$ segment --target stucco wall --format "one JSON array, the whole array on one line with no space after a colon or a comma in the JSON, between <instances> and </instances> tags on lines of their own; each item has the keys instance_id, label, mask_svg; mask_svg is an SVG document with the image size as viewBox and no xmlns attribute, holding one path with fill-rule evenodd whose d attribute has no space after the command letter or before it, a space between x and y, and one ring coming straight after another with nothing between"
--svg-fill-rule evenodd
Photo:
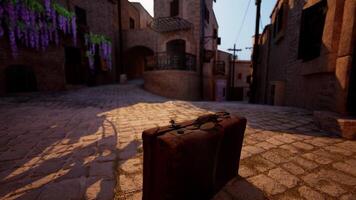
<instances>
[{"instance_id":1,"label":"stucco wall","mask_svg":"<svg viewBox=\"0 0 356 200\"><path fill-rule=\"evenodd\" d=\"M199 100L200 96L199 75L195 72L182 71L174 70L163 70L161 71L150 71L144 73L144 88L149 91L156 94L167 97L175 99L186 100Z\"/></svg>"}]
</instances>

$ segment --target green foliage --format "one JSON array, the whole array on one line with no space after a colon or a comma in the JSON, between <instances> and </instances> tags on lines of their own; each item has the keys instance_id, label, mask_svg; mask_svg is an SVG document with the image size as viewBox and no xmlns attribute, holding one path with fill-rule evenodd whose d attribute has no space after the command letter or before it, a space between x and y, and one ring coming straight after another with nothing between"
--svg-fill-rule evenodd
<instances>
[{"instance_id":1,"label":"green foliage","mask_svg":"<svg viewBox=\"0 0 356 200\"><path fill-rule=\"evenodd\" d=\"M111 42L110 38L109 38L105 36L100 34L96 34L90 33L91 34L86 34L86 36L88 39L88 40L91 44L95 44L97 45L103 43L107 43L111 44Z\"/></svg>"},{"instance_id":2,"label":"green foliage","mask_svg":"<svg viewBox=\"0 0 356 200\"><path fill-rule=\"evenodd\" d=\"M37 0L25 0L25 4L32 10L36 12L42 13L44 10L44 6ZM19 0L12 0L14 3L14 1L16 2Z\"/></svg>"},{"instance_id":3,"label":"green foliage","mask_svg":"<svg viewBox=\"0 0 356 200\"><path fill-rule=\"evenodd\" d=\"M70 12L65 8L59 4L57 3L53 3L53 8L58 14L67 18L72 18L75 14L71 12Z\"/></svg>"}]
</instances>

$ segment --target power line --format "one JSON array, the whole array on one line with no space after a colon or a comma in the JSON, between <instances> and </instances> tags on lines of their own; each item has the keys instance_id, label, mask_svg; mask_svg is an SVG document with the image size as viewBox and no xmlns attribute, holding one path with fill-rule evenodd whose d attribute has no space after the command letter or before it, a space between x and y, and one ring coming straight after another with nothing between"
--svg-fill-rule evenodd
<instances>
[{"instance_id":1,"label":"power line","mask_svg":"<svg viewBox=\"0 0 356 200\"><path fill-rule=\"evenodd\" d=\"M236 37L235 43L237 42L241 34L241 32L245 23L245 22L247 15L251 2L251 0L249 0L248 4L245 11L242 23L239 29L238 33Z\"/></svg>"}]
</instances>

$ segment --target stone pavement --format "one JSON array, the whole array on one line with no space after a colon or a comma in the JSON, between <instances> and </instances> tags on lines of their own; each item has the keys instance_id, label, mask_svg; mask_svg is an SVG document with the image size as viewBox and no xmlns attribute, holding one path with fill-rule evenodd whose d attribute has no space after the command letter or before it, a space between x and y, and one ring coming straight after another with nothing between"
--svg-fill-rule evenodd
<instances>
[{"instance_id":1,"label":"stone pavement","mask_svg":"<svg viewBox=\"0 0 356 200\"><path fill-rule=\"evenodd\" d=\"M179 121L195 118L199 115L216 111L226 111L247 117L248 123L243 149L239 173L240 177L233 180L217 195L215 199L302 199L345 199L356 200L356 142L343 140L320 131L313 125L311 113L302 109L252 105L237 103L192 102L174 101L153 95L134 85L122 85L82 89L63 93L41 94L0 99L0 199L120 199L141 199L142 181L142 149L141 132L145 129L165 125L172 119Z\"/></svg>"}]
</instances>

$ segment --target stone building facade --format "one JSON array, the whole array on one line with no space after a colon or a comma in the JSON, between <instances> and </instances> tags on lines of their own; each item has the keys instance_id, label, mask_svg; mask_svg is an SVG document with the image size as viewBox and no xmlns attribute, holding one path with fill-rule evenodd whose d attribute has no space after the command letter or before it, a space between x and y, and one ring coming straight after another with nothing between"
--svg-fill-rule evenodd
<instances>
[{"instance_id":1,"label":"stone building facade","mask_svg":"<svg viewBox=\"0 0 356 200\"><path fill-rule=\"evenodd\" d=\"M62 36L60 45L58 47L53 44L50 48L44 51L38 51L19 46L19 57L13 58L9 49L8 37L3 37L0 41L0 95L6 94L10 92L54 91L59 90L63 90L72 85L92 85L112 83L116 80L116 52L118 41L118 11L117 2L111 0L95 1L73 0L59 0L58 2L69 10L77 14L78 32L78 43L75 47L70 37ZM104 35L111 39L113 46L112 58L114 68L110 71L104 70L97 66L94 72L89 70L87 58L85 53L86 49L83 34L90 32Z\"/></svg>"},{"instance_id":2,"label":"stone building facade","mask_svg":"<svg viewBox=\"0 0 356 200\"><path fill-rule=\"evenodd\" d=\"M278 0L276 5L271 15L271 25L266 26L259 38L259 58L255 79L257 86L256 94L258 103L265 103L275 105L297 106L313 110L325 110L345 114L355 113L356 95L355 86L355 49L356 27L355 5L356 1L352 0Z\"/></svg>"},{"instance_id":3,"label":"stone building facade","mask_svg":"<svg viewBox=\"0 0 356 200\"><path fill-rule=\"evenodd\" d=\"M233 100L245 101L249 101L250 85L252 77L252 65L251 61L243 60L236 60L234 64L231 66L234 66L233 74L233 84L232 86Z\"/></svg>"},{"instance_id":4,"label":"stone building facade","mask_svg":"<svg viewBox=\"0 0 356 200\"><path fill-rule=\"evenodd\" d=\"M214 83L215 89L214 87L215 95L215 101L225 101L229 100L230 89L232 88L231 71L232 56L230 53L219 50L218 51L217 58L214 67Z\"/></svg>"},{"instance_id":5,"label":"stone building facade","mask_svg":"<svg viewBox=\"0 0 356 200\"><path fill-rule=\"evenodd\" d=\"M144 78L144 87L151 92L167 97L188 100L197 100L201 99L210 100L215 100L215 90L214 68L217 58L218 26L213 9L213 0L189 1L191 0L154 0L154 17L147 16L147 12L138 5L125 1L123 9L130 14L122 14L123 25L129 21L137 23L140 20L138 27L128 26L124 28L124 54L125 72L128 79Z\"/></svg>"}]
</instances>

